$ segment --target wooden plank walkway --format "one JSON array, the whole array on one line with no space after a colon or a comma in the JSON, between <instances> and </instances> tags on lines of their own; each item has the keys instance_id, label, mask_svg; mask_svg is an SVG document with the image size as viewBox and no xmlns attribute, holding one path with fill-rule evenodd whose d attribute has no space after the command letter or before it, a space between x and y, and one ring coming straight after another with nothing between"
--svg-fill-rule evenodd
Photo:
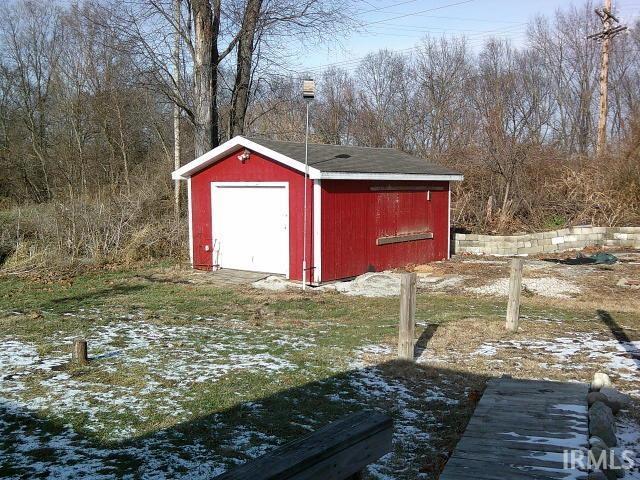
<instances>
[{"instance_id":1,"label":"wooden plank walkway","mask_svg":"<svg viewBox=\"0 0 640 480\"><path fill-rule=\"evenodd\" d=\"M588 384L524 380L502 378L489 381L486 389L463 435L439 480L464 480L471 479L486 480L579 479L588 477L586 473L564 467L564 450L580 450L586 455L588 440L587 407L586 398L588 391Z\"/></svg>"}]
</instances>

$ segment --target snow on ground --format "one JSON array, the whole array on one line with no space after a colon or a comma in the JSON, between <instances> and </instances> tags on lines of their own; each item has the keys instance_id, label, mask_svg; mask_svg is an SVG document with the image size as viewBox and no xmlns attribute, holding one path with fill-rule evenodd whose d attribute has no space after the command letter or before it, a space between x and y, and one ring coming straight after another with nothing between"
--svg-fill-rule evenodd
<instances>
[{"instance_id":1,"label":"snow on ground","mask_svg":"<svg viewBox=\"0 0 640 480\"><path fill-rule=\"evenodd\" d=\"M374 479L389 480L396 478L393 472L404 471L416 471L420 465L420 453L430 448L431 432L438 429L438 422L430 411L429 405L438 404L438 409L458 405L458 400L451 398L440 388L427 379L419 379L418 384L403 381L401 376L391 376L376 364L395 358L395 349L385 345L367 345L357 350L350 366L351 372L349 384L357 392L357 397L336 395L329 397L333 401L344 401L358 403L364 406L379 402L387 402L383 413L394 414L394 427L393 442L394 452L401 452L400 456L394 453L387 454L375 463L368 466L368 472ZM427 478L425 474L419 474L414 478Z\"/></svg>"},{"instance_id":2,"label":"snow on ground","mask_svg":"<svg viewBox=\"0 0 640 480\"><path fill-rule=\"evenodd\" d=\"M492 357L507 349L534 355L539 354L548 355L558 363L550 363L545 366L549 368L576 369L584 369L587 363L594 364L601 370L629 383L640 382L640 341L628 342L620 342L615 339L606 339L596 338L596 334L590 333L576 333L572 336L560 337L550 340L504 340L496 342L485 342L471 354L484 357Z\"/></svg>"},{"instance_id":3,"label":"snow on ground","mask_svg":"<svg viewBox=\"0 0 640 480\"><path fill-rule=\"evenodd\" d=\"M276 330L267 330L256 336L254 331L225 326L216 319L200 319L184 325L167 325L144 320L141 314L86 328L92 365L100 364L100 374L108 376L105 381L65 368L70 355L66 348L74 338L60 332L46 339L47 354L41 355L38 346L15 338L0 338L0 454L6 466L15 468L16 477L42 475L51 478L112 478L120 476L119 470L124 458L140 466L137 472L143 478L174 478L186 475L190 478L211 478L224 470L225 457L212 454L211 449L190 440L185 441L179 432L162 431L127 446L127 440L137 436L137 425L155 415L179 422L189 419L191 414L185 407L193 393L192 384L213 384L225 375L246 371L259 372L267 376L298 369L288 355L315 346L314 334L306 334L304 338ZM233 443L225 446L228 451L257 456L279 443L275 437L266 437L247 428ZM65 418L82 418L85 430L120 446L100 448L75 432ZM243 439L256 441L258 446L248 448ZM108 380L109 374L117 378L115 382ZM61 429L52 425L63 423Z\"/></svg>"},{"instance_id":4,"label":"snow on ground","mask_svg":"<svg viewBox=\"0 0 640 480\"><path fill-rule=\"evenodd\" d=\"M616 453L624 460L630 460L633 464L633 468L626 471L625 479L640 480L640 425L634 421L634 419L622 413L617 417L617 437L619 444L616 448Z\"/></svg>"},{"instance_id":5,"label":"snow on ground","mask_svg":"<svg viewBox=\"0 0 640 480\"><path fill-rule=\"evenodd\" d=\"M146 318L141 312L106 324L96 324L86 329L92 365L100 364L99 371L119 378L140 375L133 383L88 378L80 371L66 369L72 335L58 333L46 338L46 345L36 345L17 338L0 338L0 454L10 468L8 477L83 478L102 479L132 476L146 479L175 478L212 478L241 458L259 456L281 443L275 433L261 430L246 419L239 426L229 427L222 416L211 424L211 438L219 439L215 450L177 429L159 429L148 436L138 436L137 421L154 421L152 415L178 422L190 420L189 401L193 384L214 384L225 375L250 371L269 376L299 368L290 357L291 353L317 347L314 334L301 337L284 331L245 329L241 323L229 325L214 319L200 319L183 324L163 324ZM394 451L369 467L370 477L382 480L398 478L398 472L416 473L431 442L431 434L440 424L427 405L437 405L436 409L456 407L458 400L428 379L405 378L385 372L381 363L394 358L395 348L372 344L356 350L344 376L326 379L331 386L328 400L362 408L377 408L394 416ZM307 431L319 427L315 420L294 415L292 419ZM260 404L249 402L241 408L251 415L264 415ZM83 433L76 432L67 418L83 417ZM96 442L97 437L110 443Z\"/></svg>"},{"instance_id":6,"label":"snow on ground","mask_svg":"<svg viewBox=\"0 0 640 480\"><path fill-rule=\"evenodd\" d=\"M573 295L581 293L581 288L577 285L569 281L550 277L544 277L542 278L527 278L523 279L523 288L541 296L553 298L569 298ZM472 293L480 295L501 296L508 296L509 282L509 278L501 278L491 283L480 287L466 287L465 290Z\"/></svg>"},{"instance_id":7,"label":"snow on ground","mask_svg":"<svg viewBox=\"0 0 640 480\"><path fill-rule=\"evenodd\" d=\"M145 440L141 446L131 447L98 448L67 426L54 433L33 414L24 411L21 405L3 401L0 410L0 438L11 443L11 447L0 451L4 465L6 478L31 478L36 477L56 479L67 479L88 478L95 480L122 478L133 478L133 475L122 475L122 461L134 462L139 467L136 478L149 479L174 478L182 476L192 479L209 479L225 470L222 459L211 454L210 450L197 443L182 446L178 450L170 439L160 435ZM46 452L46 459L36 460L40 452Z\"/></svg>"},{"instance_id":8,"label":"snow on ground","mask_svg":"<svg viewBox=\"0 0 640 480\"><path fill-rule=\"evenodd\" d=\"M156 324L138 319L111 323L93 328L88 335L90 352L100 364L102 371L114 374L140 367L145 370L144 387L139 391L129 386L117 386L76 379L69 372L53 368L68 363L69 351L54 351L44 359L39 357L36 346L13 339L0 340L1 401L23 402L25 408L35 411L45 410L60 414L76 410L87 417L86 428L99 432L104 428L98 417L106 411L133 414L142 419L151 408L182 418L188 414L182 406L192 383L212 383L230 373L246 370L261 371L265 374L297 368L282 355L276 355L270 352L283 350L283 346L290 345L297 349L307 348L313 345L309 338L293 338L289 335L267 334L256 344L252 334L238 330L220 328L215 319L190 325L172 326ZM136 432L126 426L113 428L107 433L115 440L128 437ZM36 372L46 377L40 380L41 390L29 387L29 379ZM69 345L74 337L59 335L49 340L52 344Z\"/></svg>"}]
</instances>

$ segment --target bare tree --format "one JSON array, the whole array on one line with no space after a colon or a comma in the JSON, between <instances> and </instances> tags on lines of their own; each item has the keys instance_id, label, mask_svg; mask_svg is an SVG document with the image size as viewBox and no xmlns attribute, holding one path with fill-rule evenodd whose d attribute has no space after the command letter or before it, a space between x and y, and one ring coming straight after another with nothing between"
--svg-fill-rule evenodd
<instances>
[{"instance_id":1,"label":"bare tree","mask_svg":"<svg viewBox=\"0 0 640 480\"><path fill-rule=\"evenodd\" d=\"M174 92L175 99L180 97L181 77L181 36L180 31L182 28L182 17L181 0L174 0L174 21L177 27L174 32L173 67L175 81ZM177 102L173 102L173 126L174 148L174 170L180 168L181 164L181 128L180 124L181 116L181 108ZM177 218L180 214L180 188L181 182L176 180L174 183L174 216Z\"/></svg>"},{"instance_id":2,"label":"bare tree","mask_svg":"<svg viewBox=\"0 0 640 480\"><path fill-rule=\"evenodd\" d=\"M415 139L416 148L420 153L433 152L443 153L445 150L471 144L471 130L468 123L474 116L473 110L469 108L469 93L473 88L472 84L474 72L465 38L449 40L444 37L440 39L426 38L416 54L416 62L417 86L414 101L416 106Z\"/></svg>"},{"instance_id":3,"label":"bare tree","mask_svg":"<svg viewBox=\"0 0 640 480\"><path fill-rule=\"evenodd\" d=\"M314 110L314 128L320 141L333 144L350 144L354 142L354 131L358 100L354 83L348 72L336 68L332 68L325 72L319 84L319 101Z\"/></svg>"},{"instance_id":4,"label":"bare tree","mask_svg":"<svg viewBox=\"0 0 640 480\"><path fill-rule=\"evenodd\" d=\"M27 165L21 165L31 187L38 200L50 200L53 195L53 187L50 174L52 160L49 154L49 142L51 106L56 72L62 49L64 30L62 26L60 12L57 8L43 4L31 3L22 3L12 10L5 8L3 12L4 22L0 25L7 67L14 71L15 79L15 93L20 104L19 115L21 123L26 129L29 139L30 157L36 160L39 166L39 175L34 177L27 173Z\"/></svg>"}]
</instances>

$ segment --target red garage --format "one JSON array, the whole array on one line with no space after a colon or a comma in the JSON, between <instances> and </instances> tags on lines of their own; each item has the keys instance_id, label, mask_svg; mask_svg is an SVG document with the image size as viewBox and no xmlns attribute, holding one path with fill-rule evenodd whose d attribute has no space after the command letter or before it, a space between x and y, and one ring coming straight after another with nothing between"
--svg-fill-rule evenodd
<instances>
[{"instance_id":1,"label":"red garage","mask_svg":"<svg viewBox=\"0 0 640 480\"><path fill-rule=\"evenodd\" d=\"M359 275L364 273L449 258L450 202L450 182L463 180L459 173L393 149L309 144L306 214L307 221L305 226L305 144L243 137L237 136L173 172L174 180L186 179L188 184L190 255L194 268L205 269L229 268L282 274L292 279L302 280L303 250L306 246L307 278L315 284Z\"/></svg>"}]
</instances>

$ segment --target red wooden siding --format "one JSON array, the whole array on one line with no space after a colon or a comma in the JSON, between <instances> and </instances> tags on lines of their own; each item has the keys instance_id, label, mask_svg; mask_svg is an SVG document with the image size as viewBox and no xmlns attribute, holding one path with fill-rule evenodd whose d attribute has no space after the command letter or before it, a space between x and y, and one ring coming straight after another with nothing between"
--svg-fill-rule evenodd
<instances>
[{"instance_id":1,"label":"red wooden siding","mask_svg":"<svg viewBox=\"0 0 640 480\"><path fill-rule=\"evenodd\" d=\"M303 193L304 178L302 173L252 152L249 159L242 162L236 157L245 149L241 148L229 156L193 175L191 179L193 246L194 268L209 269L213 267L212 241L211 182L289 182L289 204L290 278L301 280L302 251ZM313 182L308 180L308 247L307 251L308 265L313 266L313 237L312 231L313 219ZM210 251L204 250L208 244ZM312 278L312 271L307 278ZM261 241L258 237L254 241Z\"/></svg>"},{"instance_id":2,"label":"red wooden siding","mask_svg":"<svg viewBox=\"0 0 640 480\"><path fill-rule=\"evenodd\" d=\"M327 281L355 276L368 271L377 271L448 258L448 212L449 204L448 182L390 182L323 180L322 185L322 280ZM435 237L429 239L382 245L376 245L376 240L380 237L415 233L431 231ZM431 191L429 201L426 191L372 191L370 187L399 186L430 186L444 189Z\"/></svg>"}]
</instances>

